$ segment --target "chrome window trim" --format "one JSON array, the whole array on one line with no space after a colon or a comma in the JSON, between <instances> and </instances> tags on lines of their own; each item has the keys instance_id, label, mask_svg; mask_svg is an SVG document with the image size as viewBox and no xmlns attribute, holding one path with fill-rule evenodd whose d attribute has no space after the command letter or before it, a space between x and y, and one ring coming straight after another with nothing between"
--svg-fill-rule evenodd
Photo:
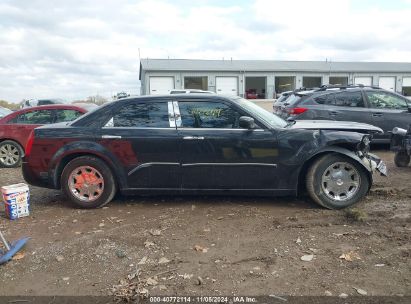
<instances>
[{"instance_id":1,"label":"chrome window trim","mask_svg":"<svg viewBox=\"0 0 411 304\"><path fill-rule=\"evenodd\" d=\"M169 123L170 128L175 128L176 126L176 121L174 113L173 104L170 100L169 102L167 102L168 109L168 113Z\"/></svg>"},{"instance_id":2,"label":"chrome window trim","mask_svg":"<svg viewBox=\"0 0 411 304\"><path fill-rule=\"evenodd\" d=\"M175 115L176 125L177 127L181 127L182 123L181 113L179 107L178 101L173 101L174 115Z\"/></svg>"},{"instance_id":3,"label":"chrome window trim","mask_svg":"<svg viewBox=\"0 0 411 304\"><path fill-rule=\"evenodd\" d=\"M185 131L190 130L202 130L206 131L215 130L232 131L250 131L263 132L267 130L265 129L252 129L234 128L186 128L182 127L184 128L178 128L176 129Z\"/></svg>"},{"instance_id":4,"label":"chrome window trim","mask_svg":"<svg viewBox=\"0 0 411 304\"><path fill-rule=\"evenodd\" d=\"M265 129L243 129L217 128L188 128L168 127L167 128L161 127L107 127L105 126L101 128L104 129L112 129L116 130L121 129L138 129L145 130L149 129L162 130L174 130L191 131L195 130L197 131L201 130L206 131L216 130L223 131L248 131L263 132L267 130Z\"/></svg>"}]
</instances>

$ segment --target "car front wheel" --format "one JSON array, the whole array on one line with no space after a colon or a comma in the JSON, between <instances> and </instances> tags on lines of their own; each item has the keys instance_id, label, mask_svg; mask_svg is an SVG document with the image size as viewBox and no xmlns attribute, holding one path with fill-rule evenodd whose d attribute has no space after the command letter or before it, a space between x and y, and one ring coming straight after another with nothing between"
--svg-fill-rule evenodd
<instances>
[{"instance_id":1,"label":"car front wheel","mask_svg":"<svg viewBox=\"0 0 411 304\"><path fill-rule=\"evenodd\" d=\"M370 185L370 181L366 171L361 165L354 160L344 156L336 154L328 154L314 161L308 171L306 181L306 185L309 195L315 202L324 207L330 209L340 209L348 207L358 202L367 194Z\"/></svg>"},{"instance_id":2,"label":"car front wheel","mask_svg":"<svg viewBox=\"0 0 411 304\"><path fill-rule=\"evenodd\" d=\"M0 143L0 165L3 167L8 168L12 168L20 166L21 164L22 157L24 152L20 145L16 142L11 140L5 140Z\"/></svg>"},{"instance_id":3,"label":"car front wheel","mask_svg":"<svg viewBox=\"0 0 411 304\"><path fill-rule=\"evenodd\" d=\"M99 208L110 202L113 198L116 192L116 184L112 173L109 167L101 160L95 157L89 156L81 156L69 162L64 169L61 178L62 190L68 198L78 206L82 208Z\"/></svg>"}]
</instances>

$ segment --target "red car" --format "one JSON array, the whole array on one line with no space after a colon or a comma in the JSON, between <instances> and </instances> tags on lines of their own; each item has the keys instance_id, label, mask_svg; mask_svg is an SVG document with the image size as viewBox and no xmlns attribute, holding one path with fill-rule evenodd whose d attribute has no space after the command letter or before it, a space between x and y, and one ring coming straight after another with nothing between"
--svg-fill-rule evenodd
<instances>
[{"instance_id":1,"label":"red car","mask_svg":"<svg viewBox=\"0 0 411 304\"><path fill-rule=\"evenodd\" d=\"M87 110L79 106L59 104L61 105L50 105L27 108L14 112L0 119L0 166L8 168L20 166L21 161L28 138L33 129L42 125L67 121L71 121L87 112Z\"/></svg>"},{"instance_id":2,"label":"red car","mask_svg":"<svg viewBox=\"0 0 411 304\"><path fill-rule=\"evenodd\" d=\"M251 89L249 90L247 90L246 93L246 99L258 99L258 95L256 91L257 90Z\"/></svg>"}]
</instances>

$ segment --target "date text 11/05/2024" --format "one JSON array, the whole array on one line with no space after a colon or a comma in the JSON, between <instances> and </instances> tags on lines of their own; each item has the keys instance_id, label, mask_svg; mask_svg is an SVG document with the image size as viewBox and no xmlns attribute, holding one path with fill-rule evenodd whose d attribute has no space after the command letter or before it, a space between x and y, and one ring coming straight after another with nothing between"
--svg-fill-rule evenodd
<instances>
[{"instance_id":1,"label":"date text 11/05/2024","mask_svg":"<svg viewBox=\"0 0 411 304\"><path fill-rule=\"evenodd\" d=\"M256 297L242 296L229 296L231 297L225 296L151 296L149 299L149 303L258 303Z\"/></svg>"}]
</instances>

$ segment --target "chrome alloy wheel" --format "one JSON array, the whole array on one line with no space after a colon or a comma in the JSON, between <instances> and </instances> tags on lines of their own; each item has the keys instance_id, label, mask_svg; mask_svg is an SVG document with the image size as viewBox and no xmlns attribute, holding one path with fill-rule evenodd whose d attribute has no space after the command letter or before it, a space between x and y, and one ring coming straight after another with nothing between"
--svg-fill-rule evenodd
<instances>
[{"instance_id":1,"label":"chrome alloy wheel","mask_svg":"<svg viewBox=\"0 0 411 304\"><path fill-rule=\"evenodd\" d=\"M322 189L328 198L333 200L342 202L350 199L357 193L360 188L361 179L359 173L355 167L349 163L345 162L336 162L328 167L324 172L322 176L321 185Z\"/></svg>"},{"instance_id":2,"label":"chrome alloy wheel","mask_svg":"<svg viewBox=\"0 0 411 304\"><path fill-rule=\"evenodd\" d=\"M72 194L78 199L82 201L91 202L96 200L103 194L104 190L104 179L102 175L99 171L92 167L88 166L80 166L75 169L70 173L68 181L68 186Z\"/></svg>"},{"instance_id":3,"label":"chrome alloy wheel","mask_svg":"<svg viewBox=\"0 0 411 304\"><path fill-rule=\"evenodd\" d=\"M9 144L7 144L0 147L0 162L5 165L10 166L12 166L19 162L20 156L20 152L18 148L13 145Z\"/></svg>"}]
</instances>

